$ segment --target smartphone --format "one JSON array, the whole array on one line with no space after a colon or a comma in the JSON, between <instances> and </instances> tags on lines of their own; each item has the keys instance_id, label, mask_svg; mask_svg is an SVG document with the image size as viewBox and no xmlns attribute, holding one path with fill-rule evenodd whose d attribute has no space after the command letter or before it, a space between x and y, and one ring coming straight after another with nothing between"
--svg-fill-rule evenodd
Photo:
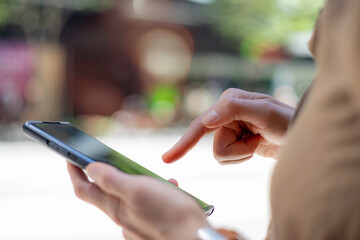
<instances>
[{"instance_id":1,"label":"smartphone","mask_svg":"<svg viewBox=\"0 0 360 240\"><path fill-rule=\"evenodd\" d=\"M119 153L93 137L92 137L71 125L69 122L53 122L29 121L24 123L23 128L23 132L29 137L35 140L45 146L53 150L67 159L73 164L83 169L90 163L99 161L109 164L126 173L136 175L146 175L160 180L168 184L173 185L163 178L154 173ZM214 207L183 191L193 197L200 205L205 212L205 216L209 216L214 212Z\"/></svg>"}]
</instances>

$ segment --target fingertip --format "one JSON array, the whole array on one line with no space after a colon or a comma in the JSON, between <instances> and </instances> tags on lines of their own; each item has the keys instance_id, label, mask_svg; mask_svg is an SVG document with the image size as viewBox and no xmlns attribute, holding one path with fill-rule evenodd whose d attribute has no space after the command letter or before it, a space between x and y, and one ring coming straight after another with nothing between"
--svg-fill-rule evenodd
<instances>
[{"instance_id":1,"label":"fingertip","mask_svg":"<svg viewBox=\"0 0 360 240\"><path fill-rule=\"evenodd\" d=\"M175 162L177 159L172 156L171 153L165 153L162 157L163 162L167 164L169 164Z\"/></svg>"},{"instance_id":2,"label":"fingertip","mask_svg":"<svg viewBox=\"0 0 360 240\"><path fill-rule=\"evenodd\" d=\"M162 158L165 163L170 163L174 162L177 158L179 154L178 153L182 151L183 145L183 141L182 143L183 136L182 139L181 139L166 152L162 155Z\"/></svg>"},{"instance_id":3,"label":"fingertip","mask_svg":"<svg viewBox=\"0 0 360 240\"><path fill-rule=\"evenodd\" d=\"M162 158L163 162L168 163L168 152L167 152L163 154L161 158Z\"/></svg>"},{"instance_id":4,"label":"fingertip","mask_svg":"<svg viewBox=\"0 0 360 240\"><path fill-rule=\"evenodd\" d=\"M91 163L87 165L85 169L89 177L93 179L94 181L97 177L98 173L99 172L97 168L97 164L95 163Z\"/></svg>"},{"instance_id":5,"label":"fingertip","mask_svg":"<svg viewBox=\"0 0 360 240\"><path fill-rule=\"evenodd\" d=\"M203 136L210 132L214 131L214 128L208 128L203 125L203 122L202 124L199 117L196 121L194 120L186 132L176 144L162 156L164 163L172 163L180 159L181 158L196 145Z\"/></svg>"},{"instance_id":6,"label":"fingertip","mask_svg":"<svg viewBox=\"0 0 360 240\"><path fill-rule=\"evenodd\" d=\"M181 152L181 148L179 148L179 144L177 143L176 145L172 147L172 148L162 155L162 158L163 162L169 164L174 162L178 160L182 156Z\"/></svg>"},{"instance_id":7,"label":"fingertip","mask_svg":"<svg viewBox=\"0 0 360 240\"><path fill-rule=\"evenodd\" d=\"M171 177L168 181L174 185L178 187L179 187L179 184L177 180L172 178Z\"/></svg>"},{"instance_id":8,"label":"fingertip","mask_svg":"<svg viewBox=\"0 0 360 240\"><path fill-rule=\"evenodd\" d=\"M88 164L85 169L89 177L96 181L98 179L104 176L105 175L109 175L114 173L115 170L117 174L119 171L121 175L121 171L120 171L114 167L106 163L100 162L94 162L89 164Z\"/></svg>"},{"instance_id":9,"label":"fingertip","mask_svg":"<svg viewBox=\"0 0 360 240\"><path fill-rule=\"evenodd\" d=\"M93 171L94 168L97 168L98 165L97 162L92 162L94 163L90 163L86 165L85 169L88 173L89 172Z\"/></svg>"},{"instance_id":10,"label":"fingertip","mask_svg":"<svg viewBox=\"0 0 360 240\"><path fill-rule=\"evenodd\" d=\"M110 166L109 164L101 162L91 162L93 163L89 163L85 168L85 169L88 173L88 171L93 171L94 169L101 168L105 167Z\"/></svg>"}]
</instances>

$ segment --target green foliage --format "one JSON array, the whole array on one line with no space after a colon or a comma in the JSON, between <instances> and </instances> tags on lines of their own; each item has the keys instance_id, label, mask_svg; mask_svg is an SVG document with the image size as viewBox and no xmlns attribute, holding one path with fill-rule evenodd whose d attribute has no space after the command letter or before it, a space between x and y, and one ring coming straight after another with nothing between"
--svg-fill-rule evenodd
<instances>
[{"instance_id":1,"label":"green foliage","mask_svg":"<svg viewBox=\"0 0 360 240\"><path fill-rule=\"evenodd\" d=\"M239 43L241 40L241 52L246 55L251 56L256 55L258 50L265 46L281 44L291 32L300 31L307 31L312 29L319 10L324 0L214 0L211 6L213 19L221 33L225 36Z\"/></svg>"},{"instance_id":2,"label":"green foliage","mask_svg":"<svg viewBox=\"0 0 360 240\"><path fill-rule=\"evenodd\" d=\"M10 17L13 10L11 4L12 6L11 2L4 0L0 0L0 27L6 24L8 21Z\"/></svg>"},{"instance_id":3,"label":"green foliage","mask_svg":"<svg viewBox=\"0 0 360 240\"><path fill-rule=\"evenodd\" d=\"M107 9L111 7L117 0L0 0L0 27L4 26L10 22L16 23L18 19L22 17L24 13L33 10L38 11L39 7L43 6L46 7L63 8L76 10L81 11L81 10L92 11L102 11Z\"/></svg>"}]
</instances>

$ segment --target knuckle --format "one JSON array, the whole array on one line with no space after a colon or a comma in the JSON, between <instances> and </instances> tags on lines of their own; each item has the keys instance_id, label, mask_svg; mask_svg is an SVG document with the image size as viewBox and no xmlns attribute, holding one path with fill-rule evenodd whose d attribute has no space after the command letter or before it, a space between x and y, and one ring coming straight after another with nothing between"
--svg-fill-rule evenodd
<instances>
[{"instance_id":1,"label":"knuckle","mask_svg":"<svg viewBox=\"0 0 360 240\"><path fill-rule=\"evenodd\" d=\"M267 119L270 121L274 119L278 119L279 117L278 113L275 111L269 106L268 110L266 114L267 115Z\"/></svg>"},{"instance_id":2,"label":"knuckle","mask_svg":"<svg viewBox=\"0 0 360 240\"><path fill-rule=\"evenodd\" d=\"M270 122L272 119L278 117L276 116L277 114L275 110L274 112L273 104L270 102L265 102L263 105L263 118L266 122Z\"/></svg>"},{"instance_id":3,"label":"knuckle","mask_svg":"<svg viewBox=\"0 0 360 240\"><path fill-rule=\"evenodd\" d=\"M225 107L230 108L234 107L235 103L235 99L231 97L227 97L222 100L222 105Z\"/></svg>"},{"instance_id":4,"label":"knuckle","mask_svg":"<svg viewBox=\"0 0 360 240\"><path fill-rule=\"evenodd\" d=\"M193 131L198 131L202 129L203 127L202 119L203 115L200 116L193 120L192 121L189 126L188 130L187 130L188 132Z\"/></svg>"},{"instance_id":5,"label":"knuckle","mask_svg":"<svg viewBox=\"0 0 360 240\"><path fill-rule=\"evenodd\" d=\"M198 126L200 123L201 122L199 118L195 118L195 119L191 121L190 126L189 124L190 128L192 128Z\"/></svg>"},{"instance_id":6,"label":"knuckle","mask_svg":"<svg viewBox=\"0 0 360 240\"><path fill-rule=\"evenodd\" d=\"M237 105L237 99L233 98L229 98L227 101L227 105L230 109L234 109Z\"/></svg>"},{"instance_id":7,"label":"knuckle","mask_svg":"<svg viewBox=\"0 0 360 240\"><path fill-rule=\"evenodd\" d=\"M279 103L278 102L278 100L269 96L268 95L265 99L270 103L275 104Z\"/></svg>"},{"instance_id":8,"label":"knuckle","mask_svg":"<svg viewBox=\"0 0 360 240\"><path fill-rule=\"evenodd\" d=\"M229 88L227 89L223 92L222 96L227 96L232 94L238 90L238 89L233 88Z\"/></svg>"},{"instance_id":9,"label":"knuckle","mask_svg":"<svg viewBox=\"0 0 360 240\"><path fill-rule=\"evenodd\" d=\"M273 98L266 94L262 93L254 93L257 95L255 95L258 99L262 99L268 101L270 101L272 98L273 100Z\"/></svg>"},{"instance_id":10,"label":"knuckle","mask_svg":"<svg viewBox=\"0 0 360 240\"><path fill-rule=\"evenodd\" d=\"M228 98L223 99L222 103L222 113L220 117L225 118L235 118L235 116L237 112L237 99L228 97L230 98Z\"/></svg>"}]
</instances>

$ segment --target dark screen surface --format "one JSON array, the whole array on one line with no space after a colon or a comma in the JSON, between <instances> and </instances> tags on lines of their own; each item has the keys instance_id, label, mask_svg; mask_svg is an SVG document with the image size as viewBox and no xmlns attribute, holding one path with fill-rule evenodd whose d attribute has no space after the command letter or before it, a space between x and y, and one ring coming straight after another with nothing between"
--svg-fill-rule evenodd
<instances>
[{"instance_id":1,"label":"dark screen surface","mask_svg":"<svg viewBox=\"0 0 360 240\"><path fill-rule=\"evenodd\" d=\"M98 140L90 136L69 124L38 123L35 123L34 125L49 134L68 146L92 159L95 161L99 161L107 163L114 166L120 170L127 173L135 175L146 175L154 177L159 179L164 180L164 179L126 157L114 150L104 144Z\"/></svg>"},{"instance_id":2,"label":"dark screen surface","mask_svg":"<svg viewBox=\"0 0 360 240\"><path fill-rule=\"evenodd\" d=\"M170 184L169 182L161 177L145 168L133 161L107 146L98 140L90 136L69 124L55 123L33 123L34 126L50 135L69 147L95 161L99 161L107 163L126 173L136 175L147 175L158 179ZM213 210L213 207L193 196L197 200L202 208L206 211L207 215L211 214ZM75 155L79 158L82 158L82 156L73 151L70 153ZM64 149L68 151L70 149Z\"/></svg>"},{"instance_id":3,"label":"dark screen surface","mask_svg":"<svg viewBox=\"0 0 360 240\"><path fill-rule=\"evenodd\" d=\"M54 137L67 145L80 152L97 161L111 162L112 159L116 157L122 157L122 155L118 153L104 144L74 127L70 125L66 124L52 124L41 123L37 124L33 124Z\"/></svg>"}]
</instances>

